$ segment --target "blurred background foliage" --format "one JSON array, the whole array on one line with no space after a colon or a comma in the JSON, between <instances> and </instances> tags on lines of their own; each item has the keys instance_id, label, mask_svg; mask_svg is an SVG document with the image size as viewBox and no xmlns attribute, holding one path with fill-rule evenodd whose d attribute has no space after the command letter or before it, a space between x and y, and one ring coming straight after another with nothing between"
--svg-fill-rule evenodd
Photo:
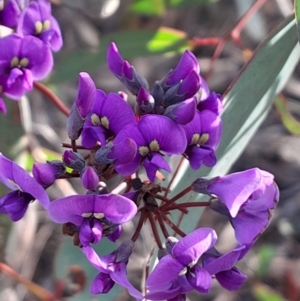
<instances>
[{"instance_id":1,"label":"blurred background foliage","mask_svg":"<svg viewBox=\"0 0 300 301\"><path fill-rule=\"evenodd\" d=\"M296 28L292 22L293 4L292 0L218 0L52 0L53 13L60 23L64 39L64 47L55 57L55 68L45 82L70 108L75 98L78 72L85 71L90 73L98 87L107 92L125 90L109 71L106 65L106 50L109 43L115 41L122 55L152 84L163 77L178 61L181 53L186 49L192 50L199 59L202 75L207 79L211 89L225 95L227 102L227 113L223 115L225 136L218 157L223 159L214 171L203 169L202 174L213 172L225 173L229 168L236 171L256 166L274 173L281 191L281 200L270 227L259 239L255 247L240 265L250 279L239 292L227 292L215 284L210 294L203 296L193 293L188 296L189 300L300 301L300 228L299 224L300 204L300 142L299 138L300 102L300 68L297 62L299 55L297 47ZM71 265L78 265L86 272L87 282L82 293L69 297L70 300L131 300L127 293L117 286L108 295L92 296L89 292L89 286L97 271L89 265L79 250L73 247L71 238L62 236L60 226L52 224L38 206L32 206L25 219L12 226L6 216L0 216L0 258L24 277L56 293L60 284L59 279L65 279ZM33 91L20 107L17 102L7 101L9 114L0 117L0 151L17 161L29 170L35 160L40 161L58 159L62 151L61 142L67 142L65 127L66 118L39 92ZM186 229L204 225L215 228L220 236L218 247L222 251L231 248L234 240L227 221L206 209L202 215L194 213L192 220L184 219L183 224ZM138 242L130 267L130 278L135 285L139 285L153 245L150 232L146 228ZM22 285L0 274L0 300L11 301L39 300ZM48 191L52 199L80 191L76 180L69 182L61 180ZM241 16L255 3L263 4L241 29L240 40L233 40L231 34ZM114 245L103 239L96 250L101 254L106 254L114 250ZM215 61L216 41L224 43L224 48ZM125 226L124 238L132 232L134 222ZM80 289L73 280L69 284L73 293ZM184 170L185 181L196 175ZM299 15L300 6L296 0L296 20ZM252 58L253 51L266 39L264 43ZM276 97L285 85L283 93ZM1 195L5 190L0 186Z\"/></svg>"}]
</instances>

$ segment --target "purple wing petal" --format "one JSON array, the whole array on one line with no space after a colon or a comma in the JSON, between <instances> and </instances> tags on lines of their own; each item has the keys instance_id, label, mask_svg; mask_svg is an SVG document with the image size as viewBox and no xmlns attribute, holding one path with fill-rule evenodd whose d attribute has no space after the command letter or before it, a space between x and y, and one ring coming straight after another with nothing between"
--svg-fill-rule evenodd
<instances>
[{"instance_id":1,"label":"purple wing petal","mask_svg":"<svg viewBox=\"0 0 300 301\"><path fill-rule=\"evenodd\" d=\"M156 173L158 169L163 169L167 171L167 172L171 172L171 169L169 165L165 160L161 154L157 153L155 153L152 157L152 159L151 160L147 159L144 161L144 166L146 170L147 174L148 177L151 182L154 182Z\"/></svg>"},{"instance_id":2,"label":"purple wing petal","mask_svg":"<svg viewBox=\"0 0 300 301\"><path fill-rule=\"evenodd\" d=\"M0 25L3 25L10 28L14 28L17 26L20 13L20 9L16 1L17 0L9 0L11 1L6 1L6 3L2 11L0 11Z\"/></svg>"},{"instance_id":3,"label":"purple wing petal","mask_svg":"<svg viewBox=\"0 0 300 301\"><path fill-rule=\"evenodd\" d=\"M118 270L110 273L111 278L117 283L123 287L127 289L129 294L138 300L142 300L144 298L142 294L135 288L132 285L132 284L128 281L126 271L126 267L125 263L121 263Z\"/></svg>"},{"instance_id":4,"label":"purple wing petal","mask_svg":"<svg viewBox=\"0 0 300 301\"><path fill-rule=\"evenodd\" d=\"M109 292L111 290L115 283L111 278L109 274L103 273L99 273L94 279L91 285L90 292L95 295L98 294L105 294Z\"/></svg>"},{"instance_id":5,"label":"purple wing petal","mask_svg":"<svg viewBox=\"0 0 300 301\"><path fill-rule=\"evenodd\" d=\"M90 263L97 269L102 272L107 273L107 271L106 264L104 264L93 248L89 246L86 246L79 249L84 253L84 254Z\"/></svg>"},{"instance_id":6,"label":"purple wing petal","mask_svg":"<svg viewBox=\"0 0 300 301\"><path fill-rule=\"evenodd\" d=\"M5 157L0 153L0 168L1 172L0 177L0 181L4 183L8 187L15 190L17 188L19 188L14 185L17 184L23 192L29 193L31 195L40 202L45 209L47 209L50 203L49 198L43 187L22 168L12 161ZM12 180L15 183L11 183Z\"/></svg>"},{"instance_id":7,"label":"purple wing petal","mask_svg":"<svg viewBox=\"0 0 300 301\"><path fill-rule=\"evenodd\" d=\"M179 274L185 267L184 265L170 255L166 255L161 259L155 267L154 269L149 276L146 282L146 286L149 290L154 292L167 290L171 287L172 283L173 280L177 278Z\"/></svg>"},{"instance_id":8,"label":"purple wing petal","mask_svg":"<svg viewBox=\"0 0 300 301\"><path fill-rule=\"evenodd\" d=\"M260 183L261 179L261 175L257 167L249 170L241 172L234 173L226 176L217 178L217 180L209 185L208 190L210 193L215 195L219 198L221 202L225 204L228 208L232 217L236 216L240 208L248 199L256 188Z\"/></svg>"},{"instance_id":9,"label":"purple wing petal","mask_svg":"<svg viewBox=\"0 0 300 301\"><path fill-rule=\"evenodd\" d=\"M117 161L115 162L118 166L118 164L124 164L128 163L133 160L136 156L137 152L137 146L134 140L130 139L131 138L127 138L125 139L119 143L114 145L111 151L108 155L109 160L110 159L114 159Z\"/></svg>"},{"instance_id":10,"label":"purple wing petal","mask_svg":"<svg viewBox=\"0 0 300 301\"><path fill-rule=\"evenodd\" d=\"M226 289L231 291L234 290L238 290L247 279L247 276L242 273L236 268L232 268L231 270L218 273L216 276L216 278L220 284L220 285Z\"/></svg>"},{"instance_id":11,"label":"purple wing petal","mask_svg":"<svg viewBox=\"0 0 300 301\"><path fill-rule=\"evenodd\" d=\"M212 278L210 274L204 269L197 265L192 268L192 272L188 272L186 276L188 281L193 288L200 293L204 294L208 293L211 287L212 283Z\"/></svg>"},{"instance_id":12,"label":"purple wing petal","mask_svg":"<svg viewBox=\"0 0 300 301\"><path fill-rule=\"evenodd\" d=\"M243 246L239 248L237 248L213 260L209 263L206 265L204 265L204 268L208 271L210 275L214 275L222 271L226 271L231 269L239 259L240 257L241 252L245 247Z\"/></svg>"},{"instance_id":13,"label":"purple wing petal","mask_svg":"<svg viewBox=\"0 0 300 301\"><path fill-rule=\"evenodd\" d=\"M183 266L187 266L193 262L197 262L201 255L210 248L214 245L217 239L217 236L214 230L210 228L198 228L184 237L174 246L172 250L172 254Z\"/></svg>"}]
</instances>

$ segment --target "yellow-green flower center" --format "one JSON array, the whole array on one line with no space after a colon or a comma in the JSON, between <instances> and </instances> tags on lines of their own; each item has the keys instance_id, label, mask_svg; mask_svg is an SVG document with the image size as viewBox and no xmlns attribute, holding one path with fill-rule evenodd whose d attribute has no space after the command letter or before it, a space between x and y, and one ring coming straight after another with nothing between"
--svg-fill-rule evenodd
<instances>
[{"instance_id":1,"label":"yellow-green flower center","mask_svg":"<svg viewBox=\"0 0 300 301\"><path fill-rule=\"evenodd\" d=\"M149 145L150 150L153 152L157 152L161 149L160 148L159 144L157 140L153 140Z\"/></svg>"},{"instance_id":2,"label":"yellow-green flower center","mask_svg":"<svg viewBox=\"0 0 300 301\"><path fill-rule=\"evenodd\" d=\"M92 124L96 126L100 126L101 124L101 122L99 116L95 114L92 114L91 116L91 120Z\"/></svg>"},{"instance_id":3,"label":"yellow-green flower center","mask_svg":"<svg viewBox=\"0 0 300 301\"><path fill-rule=\"evenodd\" d=\"M45 31L46 31L50 28L51 22L48 20L46 20L42 23L41 21L37 21L35 24L35 31L36 35L40 34Z\"/></svg>"},{"instance_id":4,"label":"yellow-green flower center","mask_svg":"<svg viewBox=\"0 0 300 301\"><path fill-rule=\"evenodd\" d=\"M191 145L196 145L200 146L206 143L209 139L209 134L207 133L205 133L201 135L199 133L195 133L192 137L190 144Z\"/></svg>"},{"instance_id":5,"label":"yellow-green flower center","mask_svg":"<svg viewBox=\"0 0 300 301\"><path fill-rule=\"evenodd\" d=\"M139 148L139 152L141 155L142 156L147 156L150 150L149 149L147 146L142 146L140 147Z\"/></svg>"},{"instance_id":6,"label":"yellow-green flower center","mask_svg":"<svg viewBox=\"0 0 300 301\"><path fill-rule=\"evenodd\" d=\"M107 129L109 129L109 119L105 116L104 115L101 119L101 122L102 126L106 128Z\"/></svg>"},{"instance_id":7,"label":"yellow-green flower center","mask_svg":"<svg viewBox=\"0 0 300 301\"><path fill-rule=\"evenodd\" d=\"M17 67L20 68L26 68L28 66L29 62L30 61L26 58L23 58L19 60L19 58L17 57L13 57L12 61L11 59L11 65L10 63L11 68Z\"/></svg>"},{"instance_id":8,"label":"yellow-green flower center","mask_svg":"<svg viewBox=\"0 0 300 301\"><path fill-rule=\"evenodd\" d=\"M101 219L105 217L106 216L102 213L94 213L88 212L86 213L82 213L81 217L82 216L84 218L88 218L93 217L97 219Z\"/></svg>"}]
</instances>

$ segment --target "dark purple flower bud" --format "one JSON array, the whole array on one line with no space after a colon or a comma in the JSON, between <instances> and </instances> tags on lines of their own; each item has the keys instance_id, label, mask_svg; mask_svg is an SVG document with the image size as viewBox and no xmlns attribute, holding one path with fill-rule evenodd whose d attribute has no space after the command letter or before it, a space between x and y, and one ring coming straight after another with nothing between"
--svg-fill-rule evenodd
<instances>
[{"instance_id":1,"label":"dark purple flower bud","mask_svg":"<svg viewBox=\"0 0 300 301\"><path fill-rule=\"evenodd\" d=\"M17 221L23 217L27 209L30 202L36 199L40 202L42 206L46 209L48 208L50 201L43 187L32 177L23 169L15 163L4 156L0 152L0 180L2 183L13 191L4 196L0 200L0 213L8 214L13 221Z\"/></svg>"},{"instance_id":2,"label":"dark purple flower bud","mask_svg":"<svg viewBox=\"0 0 300 301\"><path fill-rule=\"evenodd\" d=\"M196 72L198 74L200 73L200 69L198 61L194 54L188 50L186 50L182 56L178 64L174 70L169 74L166 80L166 85L171 86L172 86L178 83L182 80L189 76L192 71Z\"/></svg>"},{"instance_id":3,"label":"dark purple flower bud","mask_svg":"<svg viewBox=\"0 0 300 301\"><path fill-rule=\"evenodd\" d=\"M49 161L51 162L43 163L34 163L32 171L34 177L38 183L45 187L52 185L57 178L65 173L65 166L63 162L59 161Z\"/></svg>"},{"instance_id":4,"label":"dark purple flower bud","mask_svg":"<svg viewBox=\"0 0 300 301\"><path fill-rule=\"evenodd\" d=\"M155 106L158 107L162 106L163 105L164 95L164 91L159 82L156 82L154 85L153 89L152 89L151 93L154 98L155 102ZM161 114L162 113L156 112L157 114Z\"/></svg>"},{"instance_id":5,"label":"dark purple flower bud","mask_svg":"<svg viewBox=\"0 0 300 301\"><path fill-rule=\"evenodd\" d=\"M185 151L185 153L189 161L192 168L196 170L200 168L203 163L206 166L211 167L215 165L217 161L217 159L215 155L215 151L219 144L221 139L222 128L222 124L221 119L218 115L213 112L208 110L205 110L201 112L197 111L194 118L191 122L187 124L182 126L186 134L187 142L188 145Z\"/></svg>"},{"instance_id":6,"label":"dark purple flower bud","mask_svg":"<svg viewBox=\"0 0 300 301\"><path fill-rule=\"evenodd\" d=\"M209 110L213 112L218 115L220 115L220 114L223 109L222 98L220 94L215 94L217 93L213 92L209 94L208 97L203 100L200 100L199 105L198 103L197 108L200 112L205 110Z\"/></svg>"},{"instance_id":7,"label":"dark purple flower bud","mask_svg":"<svg viewBox=\"0 0 300 301\"><path fill-rule=\"evenodd\" d=\"M114 145L113 142L109 142L104 146L99 149L95 154L95 159L98 164L104 164L104 165L108 164L112 164L114 161L114 159L109 159L108 156L112 149Z\"/></svg>"},{"instance_id":8,"label":"dark purple flower bud","mask_svg":"<svg viewBox=\"0 0 300 301\"><path fill-rule=\"evenodd\" d=\"M53 51L59 51L61 48L63 43L60 28L58 23L51 13L51 5L48 1L44 0L37 1L31 1L27 7L22 11L18 24L18 28L17 30L18 34L26 36L27 35L35 36L40 39L45 43L50 46Z\"/></svg>"},{"instance_id":9,"label":"dark purple flower bud","mask_svg":"<svg viewBox=\"0 0 300 301\"><path fill-rule=\"evenodd\" d=\"M176 243L178 243L179 240L176 238L171 236L167 238L166 243L166 248L169 254L172 254L172 250Z\"/></svg>"},{"instance_id":10,"label":"dark purple flower bud","mask_svg":"<svg viewBox=\"0 0 300 301\"><path fill-rule=\"evenodd\" d=\"M194 71L191 71L191 72L187 77L183 79L178 90L178 94L180 95L184 95L184 99L187 99L193 97L199 90L201 84L200 77L198 73Z\"/></svg>"},{"instance_id":11,"label":"dark purple flower bud","mask_svg":"<svg viewBox=\"0 0 300 301\"><path fill-rule=\"evenodd\" d=\"M111 43L107 51L107 61L109 68L114 75L119 79L132 94L136 95L141 87L144 87L146 90L149 87L146 79L136 72L133 66L131 66L128 62L123 59L118 50L115 43Z\"/></svg>"},{"instance_id":12,"label":"dark purple flower bud","mask_svg":"<svg viewBox=\"0 0 300 301\"><path fill-rule=\"evenodd\" d=\"M257 237L267 226L271 217L270 210L274 209L279 199L279 191L272 174L254 167L253 169L231 174L223 177L219 177L209 180L205 188L203 179L199 179L194 182L192 186L192 190L202 193L216 196L227 208L230 214L230 220L235 230L235 234L237 241L241 244L251 244ZM228 213L218 206L212 206L212 209L216 209L221 213L225 213L228 217Z\"/></svg>"},{"instance_id":13,"label":"dark purple flower bud","mask_svg":"<svg viewBox=\"0 0 300 301\"><path fill-rule=\"evenodd\" d=\"M89 246L81 248L81 250L93 266L101 272L94 280L91 286L91 293L95 294L104 293L108 292L112 287L116 283L127 289L128 293L132 296L138 300L142 300L143 296L138 290L134 288L127 278L126 266L128 261L129 253L132 252L132 242L126 242L123 244L115 251L110 254L105 256L99 257L93 249Z\"/></svg>"},{"instance_id":14,"label":"dark purple flower bud","mask_svg":"<svg viewBox=\"0 0 300 301\"><path fill-rule=\"evenodd\" d=\"M107 138L111 137L116 134L120 131L127 125L132 123L136 123L135 115L132 109L128 103L116 93L110 93L107 95L101 90L97 90L96 100L93 108L89 116L86 121L82 134L82 145L86 148L93 148L96 142L100 141L103 147L106 143Z\"/></svg>"},{"instance_id":15,"label":"dark purple flower bud","mask_svg":"<svg viewBox=\"0 0 300 301\"><path fill-rule=\"evenodd\" d=\"M137 98L137 103L138 105L144 112L149 113L153 110L155 103L153 96L143 87L141 87L138 93Z\"/></svg>"},{"instance_id":16,"label":"dark purple flower bud","mask_svg":"<svg viewBox=\"0 0 300 301\"><path fill-rule=\"evenodd\" d=\"M96 88L94 83L88 73L82 72L79 75L78 91L76 99L73 105L69 116L67 122L67 129L68 135L70 139L75 140L79 137L83 127L86 118L94 105L96 98Z\"/></svg>"},{"instance_id":17,"label":"dark purple flower bud","mask_svg":"<svg viewBox=\"0 0 300 301\"><path fill-rule=\"evenodd\" d=\"M0 39L0 54L1 60L0 73L5 74L6 80L4 87L5 96L6 95L14 99L18 99L33 88L33 80L40 80L47 76L51 70L53 65L53 59L52 54L48 46L38 39L31 36L27 36L23 38L15 34L13 34Z\"/></svg>"},{"instance_id":18,"label":"dark purple flower bud","mask_svg":"<svg viewBox=\"0 0 300 301\"><path fill-rule=\"evenodd\" d=\"M85 188L89 190L96 190L99 184L99 176L97 172L93 167L89 166L85 167L87 168L84 168L80 175L82 183Z\"/></svg>"},{"instance_id":19,"label":"dark purple flower bud","mask_svg":"<svg viewBox=\"0 0 300 301\"><path fill-rule=\"evenodd\" d=\"M0 0L0 25L2 25L10 28L14 28L18 25L19 16L21 12L17 2L15 1L17 0Z\"/></svg>"},{"instance_id":20,"label":"dark purple flower bud","mask_svg":"<svg viewBox=\"0 0 300 301\"><path fill-rule=\"evenodd\" d=\"M188 123L192 121L195 116L196 112L196 97L194 97L177 104L172 105L166 108L165 112L164 110L164 115L167 116L176 122L180 124L186 125Z\"/></svg>"},{"instance_id":21,"label":"dark purple flower bud","mask_svg":"<svg viewBox=\"0 0 300 301\"><path fill-rule=\"evenodd\" d=\"M82 155L76 152L70 151L71 150L66 150L63 155L63 161L66 165L67 166L75 170L80 172L84 169L85 165L85 161Z\"/></svg>"}]
</instances>

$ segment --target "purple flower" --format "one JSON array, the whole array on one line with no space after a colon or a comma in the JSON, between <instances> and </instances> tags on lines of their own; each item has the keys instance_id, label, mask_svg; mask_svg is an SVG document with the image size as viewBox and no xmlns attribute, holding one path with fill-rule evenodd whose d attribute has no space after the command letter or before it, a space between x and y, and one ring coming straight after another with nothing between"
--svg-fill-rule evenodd
<instances>
[{"instance_id":1,"label":"purple flower","mask_svg":"<svg viewBox=\"0 0 300 301\"><path fill-rule=\"evenodd\" d=\"M214 248L210 249L202 256L203 268L207 270L209 274L215 277L221 285L228 290L238 290L241 286L246 280L247 276L242 273L234 266L238 260L240 260L244 253L245 246L240 246L225 254L221 254Z\"/></svg>"},{"instance_id":2,"label":"purple flower","mask_svg":"<svg viewBox=\"0 0 300 301\"><path fill-rule=\"evenodd\" d=\"M17 0L0 0L0 25L2 25L10 28L14 28L17 26L19 18L20 13L20 9L16 1Z\"/></svg>"},{"instance_id":3,"label":"purple flower","mask_svg":"<svg viewBox=\"0 0 300 301\"><path fill-rule=\"evenodd\" d=\"M75 140L80 136L85 120L92 108L95 102L96 96L96 88L94 83L88 73L82 72L79 75L78 91L76 99L73 105L69 116L67 122L67 129L68 135L70 139Z\"/></svg>"},{"instance_id":4,"label":"purple flower","mask_svg":"<svg viewBox=\"0 0 300 301\"><path fill-rule=\"evenodd\" d=\"M179 241L175 243L171 250L171 253L163 257L158 263L147 279L146 286L151 293L160 292L169 292L174 290L174 280L180 281L179 277L184 275L189 283L190 286L201 293L207 293L211 287L212 281L211 275L207 271L197 264L198 261L203 253L214 246L217 239L217 236L214 230L209 228L199 228L190 233ZM170 295L168 298L172 298Z\"/></svg>"},{"instance_id":5,"label":"purple flower","mask_svg":"<svg viewBox=\"0 0 300 301\"><path fill-rule=\"evenodd\" d=\"M140 109L142 109L143 112L148 113L152 112L153 109L155 104L155 101L152 95L143 87L141 87L138 92L137 97L137 104Z\"/></svg>"},{"instance_id":6,"label":"purple flower","mask_svg":"<svg viewBox=\"0 0 300 301\"><path fill-rule=\"evenodd\" d=\"M64 152L62 157L63 161L66 165L67 166L77 171L81 172L85 167L85 160L83 156L80 153L68 150L64 151Z\"/></svg>"},{"instance_id":7,"label":"purple flower","mask_svg":"<svg viewBox=\"0 0 300 301\"><path fill-rule=\"evenodd\" d=\"M90 243L96 243L101 239L104 229L112 224L119 225L131 220L135 215L137 211L136 205L130 200L120 195L110 194L96 195L90 194L88 195L76 195L58 199L52 202L49 206L48 212L52 220L58 223L71 223L79 227L79 239L82 245L86 246Z\"/></svg>"},{"instance_id":8,"label":"purple flower","mask_svg":"<svg viewBox=\"0 0 300 301\"><path fill-rule=\"evenodd\" d=\"M80 175L82 183L85 188L89 190L95 190L97 187L99 183L99 177L97 172L93 167L89 166L87 166L81 173Z\"/></svg>"},{"instance_id":9,"label":"purple flower","mask_svg":"<svg viewBox=\"0 0 300 301\"><path fill-rule=\"evenodd\" d=\"M51 13L51 5L48 1L44 0L39 0L37 1L31 1L21 14L17 30L18 34L26 36L28 35L35 36L40 39L45 43L50 46L53 51L59 51L61 48L63 43L60 28L58 23Z\"/></svg>"},{"instance_id":10,"label":"purple flower","mask_svg":"<svg viewBox=\"0 0 300 301\"><path fill-rule=\"evenodd\" d=\"M4 213L8 214L13 221L17 221L21 219L24 215L27 209L30 202L37 199L46 210L50 202L48 196L45 191L43 187L23 169L14 162L10 160L4 156L0 152L0 181L6 186L13 191L4 196L0 200L0 213Z\"/></svg>"},{"instance_id":11,"label":"purple flower","mask_svg":"<svg viewBox=\"0 0 300 301\"><path fill-rule=\"evenodd\" d=\"M137 95L141 87L148 89L148 84L145 78L143 77L135 71L134 67L129 64L128 61L125 61L120 54L115 44L116 43L111 43L108 48L107 53L107 62L110 70L124 85L133 95Z\"/></svg>"},{"instance_id":12,"label":"purple flower","mask_svg":"<svg viewBox=\"0 0 300 301\"><path fill-rule=\"evenodd\" d=\"M45 187L52 185L57 178L65 173L65 166L63 162L54 160L46 163L34 163L32 170L33 175L37 182L41 185Z\"/></svg>"},{"instance_id":13,"label":"purple flower","mask_svg":"<svg viewBox=\"0 0 300 301\"><path fill-rule=\"evenodd\" d=\"M115 143L118 143L127 138L134 140L137 146L137 152L135 158L130 162L126 164L120 164L114 167L117 172L125 176L134 173L139 167L142 161L143 163L146 170L149 180L153 182L155 178L156 171L161 168L171 173L170 167L164 159L161 152L165 152L169 155L176 154L180 154L186 149L186 139L185 134L181 126L176 123L166 116L156 115L145 115L140 120L138 124L131 124L118 133L115 139Z\"/></svg>"},{"instance_id":14,"label":"purple flower","mask_svg":"<svg viewBox=\"0 0 300 301\"><path fill-rule=\"evenodd\" d=\"M82 132L82 145L87 148L92 148L98 140L103 147L106 143L106 139L117 134L127 125L132 123L136 123L136 119L134 113L132 109L126 101L116 93L110 93L107 95L101 90L97 90L96 99L94 106L88 118L87 119Z\"/></svg>"},{"instance_id":15,"label":"purple flower","mask_svg":"<svg viewBox=\"0 0 300 301\"><path fill-rule=\"evenodd\" d=\"M94 280L91 286L91 293L95 294L108 293L115 283L116 283L127 289L129 294L138 300L142 300L143 296L138 290L134 288L127 278L126 266L133 249L133 241L128 241L123 243L119 246L117 250L110 254L105 256L99 257L93 249L89 246L81 248L82 251L93 266L100 271Z\"/></svg>"},{"instance_id":16,"label":"purple flower","mask_svg":"<svg viewBox=\"0 0 300 301\"><path fill-rule=\"evenodd\" d=\"M247 244L253 242L261 232L265 229L269 222L270 218L270 210L274 209L279 199L279 191L272 174L257 168L255 168L240 172L235 173L222 177L218 177L211 179L199 179L194 182L192 186L192 190L202 193L215 196L220 200L211 203L211 208L220 213L228 216L235 230L235 234L237 241L241 244Z\"/></svg>"},{"instance_id":17,"label":"purple flower","mask_svg":"<svg viewBox=\"0 0 300 301\"><path fill-rule=\"evenodd\" d=\"M203 163L206 166L211 167L215 165L217 160L215 155L215 151L218 146L220 142L222 129L222 125L220 117L215 113L209 110L205 110L201 112L197 111L194 118L191 122L187 124L182 126L185 131L188 145L185 151L189 161L192 168L196 170L200 168Z\"/></svg>"},{"instance_id":18,"label":"purple flower","mask_svg":"<svg viewBox=\"0 0 300 301\"><path fill-rule=\"evenodd\" d=\"M48 46L35 37L27 36L23 38L15 34L13 34L0 39L0 55L1 59L0 70L0 74L5 75L6 79L4 92L8 96L14 99L18 99L27 92L31 90L33 86L33 81L43 79L51 71L53 64L53 59L52 54Z\"/></svg>"}]
</instances>

